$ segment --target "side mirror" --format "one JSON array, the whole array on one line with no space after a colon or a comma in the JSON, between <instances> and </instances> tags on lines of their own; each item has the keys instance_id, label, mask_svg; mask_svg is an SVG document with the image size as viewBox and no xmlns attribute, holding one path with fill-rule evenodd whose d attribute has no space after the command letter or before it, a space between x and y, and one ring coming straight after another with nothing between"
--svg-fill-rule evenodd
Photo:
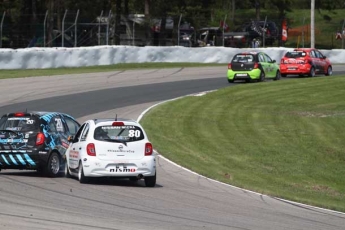
<instances>
[{"instance_id":1,"label":"side mirror","mask_svg":"<svg viewBox=\"0 0 345 230\"><path fill-rule=\"evenodd\" d=\"M67 142L71 142L69 143L73 142L74 138L73 134L72 136L71 134L70 136L68 136L67 140L69 141Z\"/></svg>"},{"instance_id":2,"label":"side mirror","mask_svg":"<svg viewBox=\"0 0 345 230\"><path fill-rule=\"evenodd\" d=\"M272 63L276 63L276 60L273 60Z\"/></svg>"}]
</instances>

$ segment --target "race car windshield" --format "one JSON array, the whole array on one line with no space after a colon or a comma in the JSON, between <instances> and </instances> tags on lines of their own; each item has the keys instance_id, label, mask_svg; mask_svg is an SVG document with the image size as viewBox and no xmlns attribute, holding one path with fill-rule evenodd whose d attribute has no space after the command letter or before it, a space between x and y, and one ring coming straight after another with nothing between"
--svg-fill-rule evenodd
<instances>
[{"instance_id":1,"label":"race car windshield","mask_svg":"<svg viewBox=\"0 0 345 230\"><path fill-rule=\"evenodd\" d=\"M233 62L238 62L242 63L253 62L254 60L254 56L251 54L237 54L239 55L235 55L232 61Z\"/></svg>"},{"instance_id":2,"label":"race car windshield","mask_svg":"<svg viewBox=\"0 0 345 230\"><path fill-rule=\"evenodd\" d=\"M285 55L285 57L290 58L296 58L305 57L306 55L306 53L302 51L296 51L292 52L287 52Z\"/></svg>"},{"instance_id":3,"label":"race car windshield","mask_svg":"<svg viewBox=\"0 0 345 230\"><path fill-rule=\"evenodd\" d=\"M7 130L17 132L39 131L39 125L38 121L36 117L26 116L22 116L24 117L5 117L1 118L0 123L0 130Z\"/></svg>"},{"instance_id":4,"label":"race car windshield","mask_svg":"<svg viewBox=\"0 0 345 230\"><path fill-rule=\"evenodd\" d=\"M138 141L144 139L144 134L140 127L132 125L116 126L108 125L106 126L102 126L96 127L94 134L94 139L96 140L112 142L121 142L119 143Z\"/></svg>"}]
</instances>

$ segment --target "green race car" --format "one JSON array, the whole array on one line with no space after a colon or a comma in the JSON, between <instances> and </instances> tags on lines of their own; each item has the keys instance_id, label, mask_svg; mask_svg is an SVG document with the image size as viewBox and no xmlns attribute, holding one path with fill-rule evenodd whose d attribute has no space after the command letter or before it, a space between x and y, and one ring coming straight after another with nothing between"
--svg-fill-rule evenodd
<instances>
[{"instance_id":1,"label":"green race car","mask_svg":"<svg viewBox=\"0 0 345 230\"><path fill-rule=\"evenodd\" d=\"M266 53L262 52L242 52L244 53L239 53L234 56L232 60L228 65L227 77L229 83L232 83L236 80L244 80L249 83L251 80L255 80L261 82L265 81L266 77L275 80L279 80L281 77L279 66L276 61L269 57Z\"/></svg>"}]
</instances>

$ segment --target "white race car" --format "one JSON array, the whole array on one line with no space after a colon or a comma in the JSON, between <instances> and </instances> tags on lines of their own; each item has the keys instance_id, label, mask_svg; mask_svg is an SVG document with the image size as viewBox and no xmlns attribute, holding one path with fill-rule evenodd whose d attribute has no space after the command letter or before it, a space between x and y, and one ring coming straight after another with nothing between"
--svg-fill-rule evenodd
<instances>
[{"instance_id":1,"label":"white race car","mask_svg":"<svg viewBox=\"0 0 345 230\"><path fill-rule=\"evenodd\" d=\"M87 183L91 177L109 177L128 178L133 181L144 179L146 187L154 187L156 183L156 157L153 152L153 148L142 126L137 122L133 120L119 119L95 119L84 122L76 134L76 135L69 138L70 144L66 152L66 162L65 173L66 177L76 176L81 183Z\"/></svg>"}]
</instances>

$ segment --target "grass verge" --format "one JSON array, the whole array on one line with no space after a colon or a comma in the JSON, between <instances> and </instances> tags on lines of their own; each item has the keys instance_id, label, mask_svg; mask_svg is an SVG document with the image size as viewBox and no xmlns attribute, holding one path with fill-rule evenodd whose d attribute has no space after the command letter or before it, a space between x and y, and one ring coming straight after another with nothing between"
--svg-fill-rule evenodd
<instances>
[{"instance_id":1,"label":"grass verge","mask_svg":"<svg viewBox=\"0 0 345 230\"><path fill-rule=\"evenodd\" d=\"M179 164L203 175L223 182L262 193L312 205L344 212L345 208L345 144L344 140L345 128L345 77L323 77L320 78L297 79L286 81L245 84L234 87L230 87L199 97L191 96L161 105L148 112L141 122L145 128L155 148L162 155Z\"/></svg>"},{"instance_id":2,"label":"grass verge","mask_svg":"<svg viewBox=\"0 0 345 230\"><path fill-rule=\"evenodd\" d=\"M210 63L123 63L121 64L102 66L81 67L75 68L65 68L43 69L35 69L13 70L0 70L0 79L11 78L16 78L38 76L46 76L59 75L72 74L91 73L102 72L117 71L138 69L159 68L177 68L198 67L221 66L226 66L226 64Z\"/></svg>"}]
</instances>

